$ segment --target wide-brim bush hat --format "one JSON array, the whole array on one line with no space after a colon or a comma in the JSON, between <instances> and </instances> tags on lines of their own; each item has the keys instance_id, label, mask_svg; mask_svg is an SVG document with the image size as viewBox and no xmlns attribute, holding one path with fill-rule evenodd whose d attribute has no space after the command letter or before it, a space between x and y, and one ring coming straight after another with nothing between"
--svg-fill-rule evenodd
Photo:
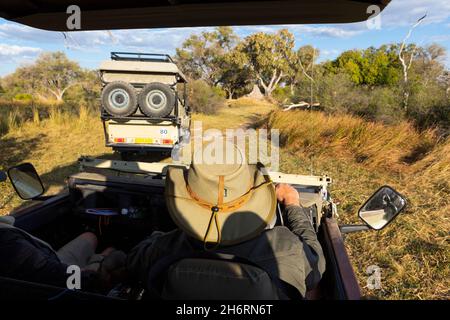
<instances>
[{"instance_id":1,"label":"wide-brim bush hat","mask_svg":"<svg viewBox=\"0 0 450 320\"><path fill-rule=\"evenodd\" d=\"M231 143L225 143L224 156L227 160L221 163L212 163L204 159L196 162L197 157L194 152L193 160L189 168L173 166L168 168L166 178L165 196L168 209L173 220L178 227L194 238L202 241L206 244L211 243L216 245L233 245L250 239L260 234L274 219L276 207L276 199L275 188L262 164L248 164L242 151L235 145ZM233 158L230 162L229 152L233 153Z\"/></svg>"}]
</instances>

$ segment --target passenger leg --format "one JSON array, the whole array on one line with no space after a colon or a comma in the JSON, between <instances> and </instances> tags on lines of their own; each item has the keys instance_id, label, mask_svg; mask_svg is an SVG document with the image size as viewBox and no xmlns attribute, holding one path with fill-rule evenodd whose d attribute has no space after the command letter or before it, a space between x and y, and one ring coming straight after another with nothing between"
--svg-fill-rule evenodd
<instances>
[{"instance_id":1,"label":"passenger leg","mask_svg":"<svg viewBox=\"0 0 450 320\"><path fill-rule=\"evenodd\" d=\"M97 249L98 240L95 234L91 232L85 232L73 240L68 243L57 251L57 254L61 262L70 265L77 265L81 268L84 268L88 263L91 258L95 253L96 247Z\"/></svg>"}]
</instances>

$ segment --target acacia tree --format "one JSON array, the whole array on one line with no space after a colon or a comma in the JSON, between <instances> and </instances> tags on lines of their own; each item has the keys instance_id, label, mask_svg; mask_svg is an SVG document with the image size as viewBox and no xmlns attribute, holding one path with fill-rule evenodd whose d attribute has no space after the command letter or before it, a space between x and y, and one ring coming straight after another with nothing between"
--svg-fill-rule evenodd
<instances>
[{"instance_id":1,"label":"acacia tree","mask_svg":"<svg viewBox=\"0 0 450 320\"><path fill-rule=\"evenodd\" d=\"M25 66L19 68L5 80L9 87L15 90L20 90L35 96L42 98L47 98L52 97L59 102L63 102L64 93L71 87L83 81L84 72L76 62L69 60L63 52L49 52L41 54L33 64Z\"/></svg>"},{"instance_id":2,"label":"acacia tree","mask_svg":"<svg viewBox=\"0 0 450 320\"><path fill-rule=\"evenodd\" d=\"M237 48L242 54L238 56L242 59L242 63L249 66L254 74L260 85L263 88L265 96L270 97L273 91L284 77L288 74L289 66L286 57L292 56L292 52L294 45L294 37L287 29L283 29L275 33L270 34L261 32L250 35L238 44Z\"/></svg>"},{"instance_id":3,"label":"acacia tree","mask_svg":"<svg viewBox=\"0 0 450 320\"><path fill-rule=\"evenodd\" d=\"M43 53L36 61L33 67L38 71L40 75L39 79L41 84L41 89L45 92L49 93L55 97L58 102L63 102L63 96L67 89L81 82L82 78L82 70L78 64L78 63L69 60L63 52L52 52L50 53Z\"/></svg>"}]
</instances>

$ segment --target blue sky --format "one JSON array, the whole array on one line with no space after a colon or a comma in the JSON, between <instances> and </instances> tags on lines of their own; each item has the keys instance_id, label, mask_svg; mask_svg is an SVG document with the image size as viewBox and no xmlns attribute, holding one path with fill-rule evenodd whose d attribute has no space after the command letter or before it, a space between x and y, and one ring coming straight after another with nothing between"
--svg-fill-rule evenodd
<instances>
[{"instance_id":1,"label":"blue sky","mask_svg":"<svg viewBox=\"0 0 450 320\"><path fill-rule=\"evenodd\" d=\"M140 29L136 30L90 31L65 33L45 31L24 26L0 18L0 77L13 72L17 66L30 63L43 51L64 51L70 58L79 62L83 67L93 69L97 68L102 60L109 59L109 51L115 51L153 52L173 54L182 41L192 33L199 33L210 28ZM427 17L411 36L410 41L423 45L437 43L447 48L448 53L445 63L450 69L450 0L392 0L388 7L384 10L380 17L381 29L369 29L366 22L347 24L304 25L258 26L234 27L235 31L239 36L244 37L249 34L260 31L273 32L282 28L287 28L296 36L296 46L311 44L320 49L321 54L320 60L333 59L343 51L356 48L366 48L370 46L378 46L385 43L401 42L411 25L427 12Z\"/></svg>"}]
</instances>

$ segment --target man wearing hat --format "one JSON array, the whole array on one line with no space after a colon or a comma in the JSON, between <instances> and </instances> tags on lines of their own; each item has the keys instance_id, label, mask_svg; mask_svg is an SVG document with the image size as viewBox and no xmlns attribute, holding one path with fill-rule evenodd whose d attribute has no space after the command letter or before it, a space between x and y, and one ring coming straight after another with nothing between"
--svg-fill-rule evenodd
<instances>
[{"instance_id":1,"label":"man wearing hat","mask_svg":"<svg viewBox=\"0 0 450 320\"><path fill-rule=\"evenodd\" d=\"M236 257L226 266L211 259L207 264L192 260L175 270L174 283L181 287L187 280L184 298L221 299L226 291L235 286L235 290L228 297L232 299L277 298L277 295L261 293L263 287L268 287L259 280L269 275L271 282L286 285L304 297L307 290L313 289L318 283L325 268L325 260L315 232L305 210L300 206L298 192L290 185L280 184L275 188L262 164L248 165L243 154L236 146L228 147L225 152L234 152L234 160L219 164L203 161L199 163L192 163L189 169L178 167L171 167L167 170L165 193L168 210L173 220L179 228L168 233L156 232L136 246L128 255L127 268L130 274L140 281L148 285L153 267L163 260L170 261L170 257L195 255L204 252ZM275 226L277 199L284 208L283 217L285 226ZM203 290L208 296L197 294L194 292ZM166 297L181 297L168 294Z\"/></svg>"}]
</instances>

